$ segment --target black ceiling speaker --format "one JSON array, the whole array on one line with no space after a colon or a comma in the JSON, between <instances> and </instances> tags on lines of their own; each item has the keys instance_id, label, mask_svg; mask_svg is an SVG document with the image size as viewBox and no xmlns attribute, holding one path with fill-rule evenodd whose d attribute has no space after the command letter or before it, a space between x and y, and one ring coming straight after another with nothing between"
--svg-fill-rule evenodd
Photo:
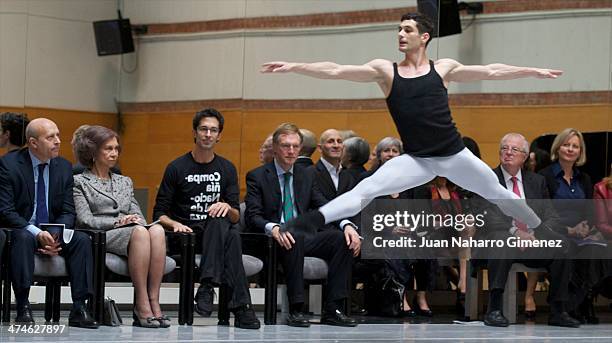
<instances>
[{"instance_id":1,"label":"black ceiling speaker","mask_svg":"<svg viewBox=\"0 0 612 343\"><path fill-rule=\"evenodd\" d=\"M106 20L93 22L94 31L98 56L102 56L120 54L129 53L134 51L134 46L131 25L129 19L122 19L119 11L119 19L111 20Z\"/></svg>"},{"instance_id":2,"label":"black ceiling speaker","mask_svg":"<svg viewBox=\"0 0 612 343\"><path fill-rule=\"evenodd\" d=\"M430 18L434 25L434 32L433 37L442 37L460 33L462 32L459 14L458 0L417 0L417 8L420 13Z\"/></svg>"}]
</instances>

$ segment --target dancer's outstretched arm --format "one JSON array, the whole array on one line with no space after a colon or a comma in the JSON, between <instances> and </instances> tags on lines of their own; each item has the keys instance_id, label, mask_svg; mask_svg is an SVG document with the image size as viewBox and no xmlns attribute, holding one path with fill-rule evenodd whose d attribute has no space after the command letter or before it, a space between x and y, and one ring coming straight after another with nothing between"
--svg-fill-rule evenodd
<instances>
[{"instance_id":1,"label":"dancer's outstretched arm","mask_svg":"<svg viewBox=\"0 0 612 343\"><path fill-rule=\"evenodd\" d=\"M486 65L464 65L452 59L441 59L436 62L436 70L443 75L443 79L447 82L466 82L484 80L507 80L532 77L544 79L547 78L555 79L561 75L564 71L551 69L527 67L520 67L497 63Z\"/></svg>"},{"instance_id":2,"label":"dancer's outstretched arm","mask_svg":"<svg viewBox=\"0 0 612 343\"><path fill-rule=\"evenodd\" d=\"M263 63L261 73L281 73L292 72L312 77L324 79L339 79L360 82L380 82L384 81L384 69L393 66L389 61L380 59L375 59L363 65L342 65L331 62L301 63L287 62L280 61Z\"/></svg>"}]
</instances>

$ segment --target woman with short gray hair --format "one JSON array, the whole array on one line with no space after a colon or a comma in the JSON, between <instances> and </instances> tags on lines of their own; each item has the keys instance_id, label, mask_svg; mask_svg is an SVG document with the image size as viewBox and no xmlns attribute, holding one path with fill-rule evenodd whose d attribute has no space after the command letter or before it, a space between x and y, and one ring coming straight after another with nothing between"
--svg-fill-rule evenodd
<instances>
[{"instance_id":1,"label":"woman with short gray hair","mask_svg":"<svg viewBox=\"0 0 612 343\"><path fill-rule=\"evenodd\" d=\"M364 139L360 137L351 137L344 141L344 149L341 161L342 167L354 177L355 181L359 179L360 175L367 171L363 165L369 161L370 149L368 142Z\"/></svg>"},{"instance_id":2,"label":"woman with short gray hair","mask_svg":"<svg viewBox=\"0 0 612 343\"><path fill-rule=\"evenodd\" d=\"M90 126L85 128L75 140L73 148L79 161L85 168L84 173L74 176L74 199L76 214L76 226L106 231L106 250L116 255L127 256L129 273L135 289L133 317L133 325L151 328L170 327L170 319L162 314L159 302L160 285L165 267L166 251L165 231L160 225L155 225L148 229L143 226L147 223L134 196L133 181L128 177L115 174L110 169L116 165L121 149L117 132L101 126Z\"/></svg>"}]
</instances>

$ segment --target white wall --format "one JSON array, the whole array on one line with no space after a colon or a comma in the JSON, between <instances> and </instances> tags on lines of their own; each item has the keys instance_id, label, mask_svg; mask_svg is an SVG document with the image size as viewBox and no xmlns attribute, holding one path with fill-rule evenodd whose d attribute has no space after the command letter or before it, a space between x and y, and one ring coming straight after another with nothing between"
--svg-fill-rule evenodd
<instances>
[{"instance_id":1,"label":"white wall","mask_svg":"<svg viewBox=\"0 0 612 343\"><path fill-rule=\"evenodd\" d=\"M116 0L24 0L20 1L0 0L0 105L21 107L26 106L115 112L114 98L117 93L120 57L114 56L101 58L97 56L92 25L91 21L116 18Z\"/></svg>"},{"instance_id":2,"label":"white wall","mask_svg":"<svg viewBox=\"0 0 612 343\"><path fill-rule=\"evenodd\" d=\"M261 99L336 99L381 98L382 94L375 85L335 81L323 81L296 75L276 75L260 74L258 70L263 62L277 60L300 61L307 62L329 60L344 64L361 64L375 58L384 58L397 61L402 57L397 50L396 23L387 23L338 27L271 30L259 30L145 37L140 40L139 69L135 74L122 75L123 85L122 100L130 102L170 100L186 100L230 98ZM528 79L511 81L485 81L451 86L450 93L542 92L607 90L610 83L610 46L612 27L612 10L608 9L482 15L461 34L435 40L430 44L429 53L431 58L450 57L467 64L485 64L499 62L517 65L536 66L562 69L566 73L557 80Z\"/></svg>"},{"instance_id":3,"label":"white wall","mask_svg":"<svg viewBox=\"0 0 612 343\"><path fill-rule=\"evenodd\" d=\"M0 0L0 106L30 106L99 111L115 111L115 96L120 93L120 101L135 102L240 98L253 99L382 98L376 85L311 79L295 75L265 75L258 72L261 63L271 60L319 61L330 60L347 64L361 64L374 58L401 59L396 47L396 23L315 28L221 32L180 35L147 36L137 40L137 53L120 56L97 57L91 21L116 18L117 0ZM519 65L548 66L563 69L566 73L558 80L524 80L500 82L481 82L450 86L451 93L608 90L610 83L610 61L612 22L612 9L562 11L482 15L462 34L432 42L429 51L431 57L451 57L468 64L503 62ZM354 1L200 0L125 0L119 4L132 22L151 22L233 18L244 16L285 15L412 6L416 1ZM125 66L120 73L121 58Z\"/></svg>"},{"instance_id":4,"label":"white wall","mask_svg":"<svg viewBox=\"0 0 612 343\"><path fill-rule=\"evenodd\" d=\"M247 17L277 16L311 14L316 13L337 12L378 9L393 8L416 6L416 0L286 0L122 0L123 13L129 14L131 20L136 23L169 23L214 20Z\"/></svg>"}]
</instances>

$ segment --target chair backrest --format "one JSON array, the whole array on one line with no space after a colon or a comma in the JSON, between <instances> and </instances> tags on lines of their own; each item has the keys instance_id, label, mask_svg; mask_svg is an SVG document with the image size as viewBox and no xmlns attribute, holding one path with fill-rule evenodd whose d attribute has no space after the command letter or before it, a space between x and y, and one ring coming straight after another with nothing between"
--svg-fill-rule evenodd
<instances>
[{"instance_id":1,"label":"chair backrest","mask_svg":"<svg viewBox=\"0 0 612 343\"><path fill-rule=\"evenodd\" d=\"M135 188L134 191L134 196L138 203L143 214L143 215L147 216L148 214L148 188Z\"/></svg>"},{"instance_id":2,"label":"chair backrest","mask_svg":"<svg viewBox=\"0 0 612 343\"><path fill-rule=\"evenodd\" d=\"M240 216L239 223L240 229L239 227L240 232L248 232L245 219L246 206L245 202L241 202L240 205Z\"/></svg>"}]
</instances>

